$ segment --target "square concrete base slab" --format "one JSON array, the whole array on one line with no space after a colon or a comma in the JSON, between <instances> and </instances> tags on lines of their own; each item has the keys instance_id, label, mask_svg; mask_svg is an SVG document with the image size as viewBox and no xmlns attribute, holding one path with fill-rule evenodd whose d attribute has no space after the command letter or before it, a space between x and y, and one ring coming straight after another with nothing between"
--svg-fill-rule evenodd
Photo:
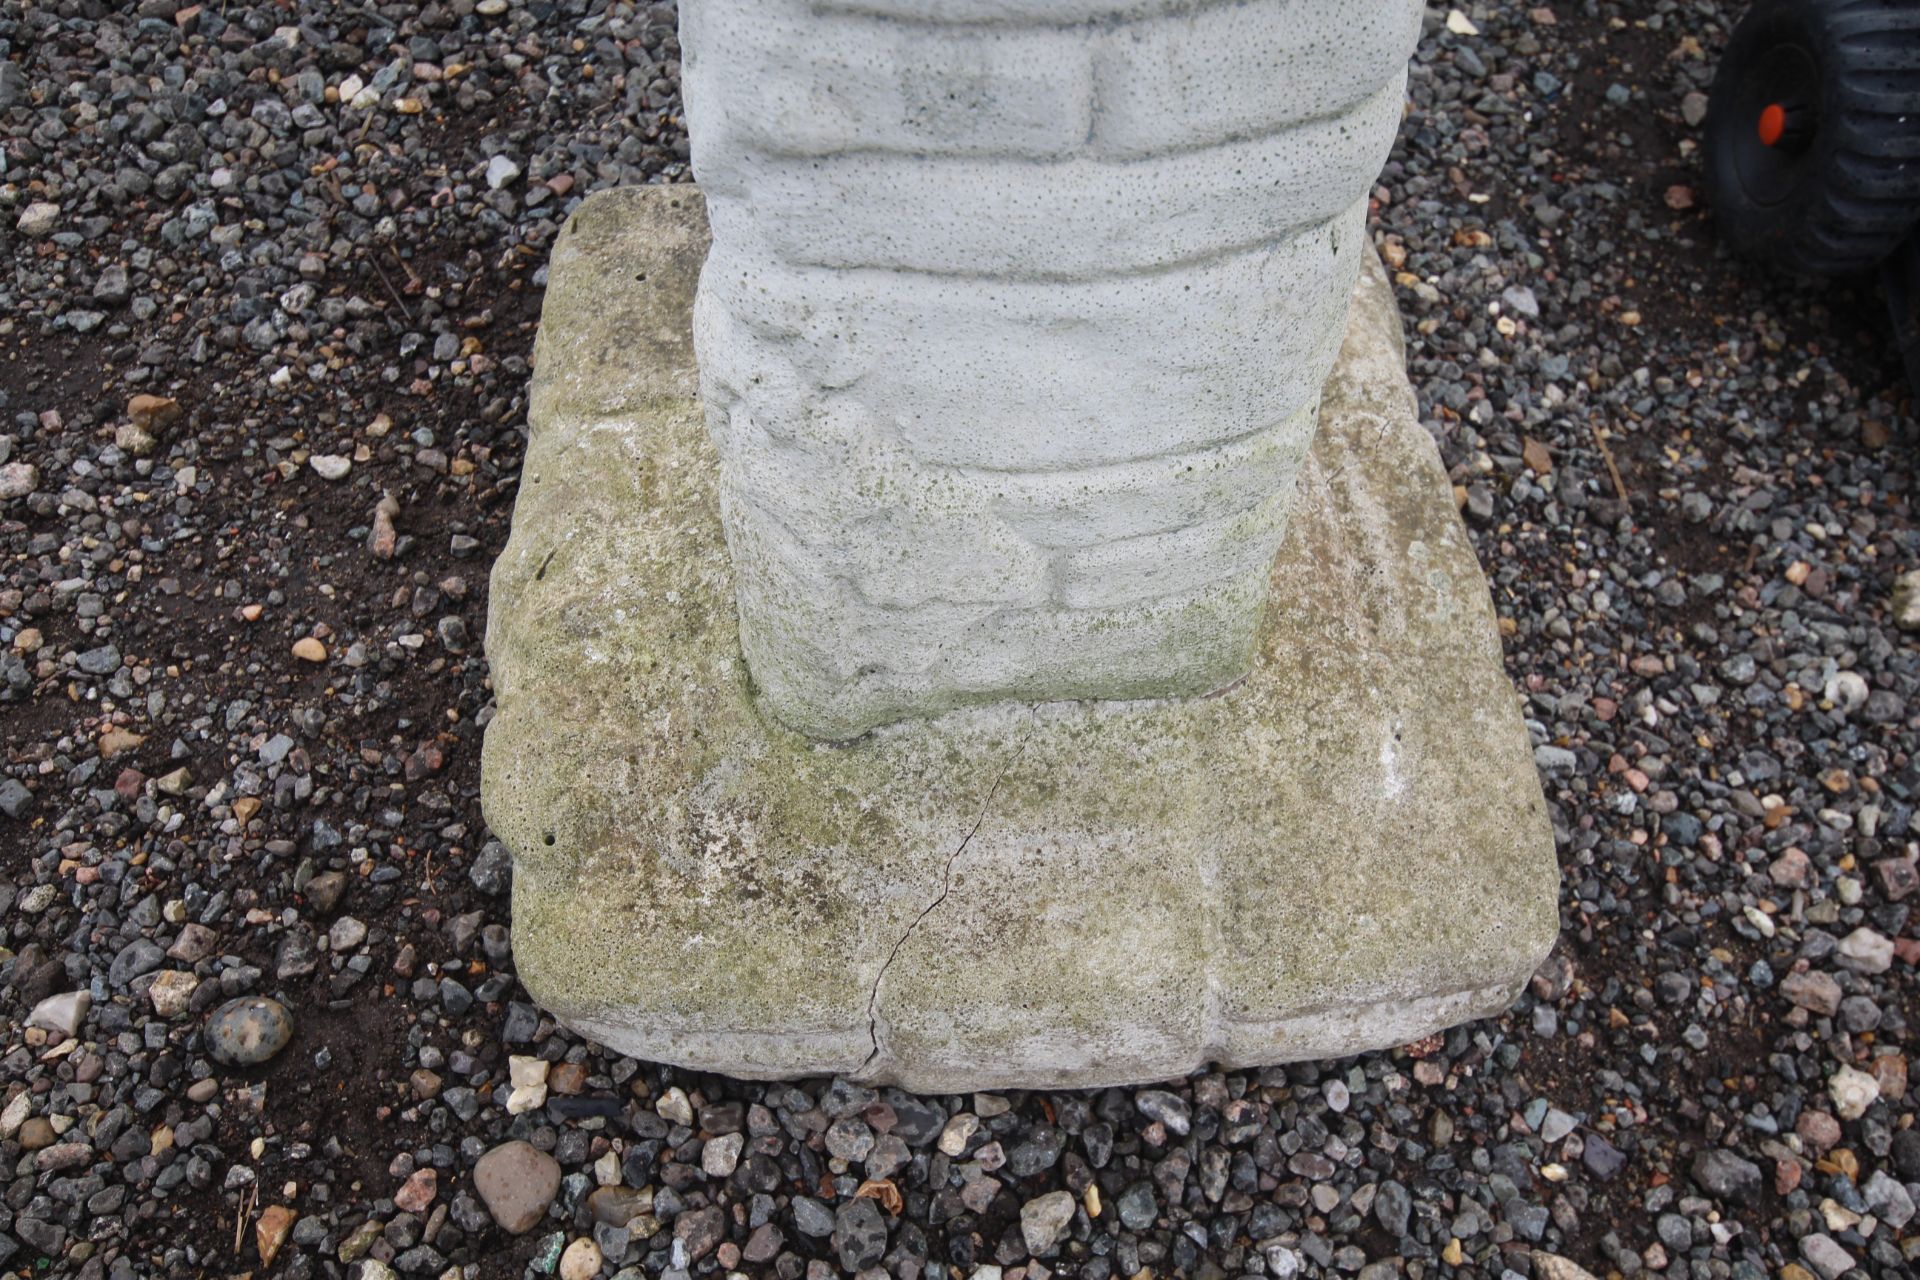
<instances>
[{"instance_id":1,"label":"square concrete base slab","mask_svg":"<svg viewBox=\"0 0 1920 1280\"><path fill-rule=\"evenodd\" d=\"M630 1055L750 1078L832 1073L924 1091L1106 1085L1177 1076L1209 1062L1232 1066L1334 1056L1398 1043L1505 1008L1551 945L1559 927L1553 838L1486 587L1404 373L1398 314L1377 262L1362 279L1282 552L1253 671L1213 698L1164 702L1004 705L892 726L842 746L811 742L761 717L737 641L733 585L715 497L716 463L696 394L688 315L708 236L698 191L682 186L613 191L586 201L556 241L538 348L530 442L510 542L494 569L487 641L498 706L485 738L484 810L515 858L514 939L519 975L535 998L572 1028Z\"/></svg>"}]
</instances>

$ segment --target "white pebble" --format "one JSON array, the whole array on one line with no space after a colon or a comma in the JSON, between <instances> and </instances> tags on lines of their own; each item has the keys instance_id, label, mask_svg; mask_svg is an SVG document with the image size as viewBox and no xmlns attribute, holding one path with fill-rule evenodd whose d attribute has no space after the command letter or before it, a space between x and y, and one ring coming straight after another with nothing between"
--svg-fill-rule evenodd
<instances>
[{"instance_id":1,"label":"white pebble","mask_svg":"<svg viewBox=\"0 0 1920 1280\"><path fill-rule=\"evenodd\" d=\"M1875 974L1882 973L1891 968L1894 958L1894 944L1890 939L1863 925L1849 933L1838 945L1837 950L1843 964L1848 968L1860 973Z\"/></svg>"},{"instance_id":2,"label":"white pebble","mask_svg":"<svg viewBox=\"0 0 1920 1280\"><path fill-rule=\"evenodd\" d=\"M562 1280L590 1280L602 1270L603 1254L593 1240L583 1237L573 1241L564 1252L559 1263L559 1275Z\"/></svg>"},{"instance_id":3,"label":"white pebble","mask_svg":"<svg viewBox=\"0 0 1920 1280\"><path fill-rule=\"evenodd\" d=\"M60 211L59 206L48 202L34 202L28 204L17 220L16 227L20 234L26 237L35 238L47 235L52 231Z\"/></svg>"},{"instance_id":4,"label":"white pebble","mask_svg":"<svg viewBox=\"0 0 1920 1280\"><path fill-rule=\"evenodd\" d=\"M1823 691L1825 699L1844 715L1849 715L1866 704L1870 691L1868 684L1858 673L1851 671L1842 671L1836 673L1827 680Z\"/></svg>"},{"instance_id":5,"label":"white pebble","mask_svg":"<svg viewBox=\"0 0 1920 1280\"><path fill-rule=\"evenodd\" d=\"M1880 1087L1874 1076L1842 1064L1829 1082L1829 1092L1839 1116L1845 1120L1856 1120L1869 1109L1879 1096Z\"/></svg>"},{"instance_id":6,"label":"white pebble","mask_svg":"<svg viewBox=\"0 0 1920 1280\"><path fill-rule=\"evenodd\" d=\"M521 168L511 159L505 156L497 155L489 160L486 171L485 179L489 189L498 190L519 178L522 172Z\"/></svg>"}]
</instances>

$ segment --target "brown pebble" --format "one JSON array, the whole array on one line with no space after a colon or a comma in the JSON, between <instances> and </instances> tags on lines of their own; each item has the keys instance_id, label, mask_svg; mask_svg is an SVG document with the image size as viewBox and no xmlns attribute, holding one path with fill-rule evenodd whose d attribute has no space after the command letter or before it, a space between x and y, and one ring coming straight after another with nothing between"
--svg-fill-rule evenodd
<instances>
[{"instance_id":1,"label":"brown pebble","mask_svg":"<svg viewBox=\"0 0 1920 1280\"><path fill-rule=\"evenodd\" d=\"M433 1202L437 1193L437 1172L429 1168L415 1171L392 1197L397 1208L410 1213L419 1214L425 1211Z\"/></svg>"},{"instance_id":2,"label":"brown pebble","mask_svg":"<svg viewBox=\"0 0 1920 1280\"><path fill-rule=\"evenodd\" d=\"M287 1239L299 1214L287 1206L273 1205L261 1212L255 1228L256 1244L262 1269L269 1268Z\"/></svg>"},{"instance_id":3,"label":"brown pebble","mask_svg":"<svg viewBox=\"0 0 1920 1280\"><path fill-rule=\"evenodd\" d=\"M391 559L396 552L398 536L394 521L400 511L398 502L390 495L385 495L375 507L368 543L369 549L377 558Z\"/></svg>"},{"instance_id":4,"label":"brown pebble","mask_svg":"<svg viewBox=\"0 0 1920 1280\"><path fill-rule=\"evenodd\" d=\"M487 1151L475 1166L473 1180L475 1189L498 1225L510 1234L525 1234L542 1220L559 1189L561 1170L554 1158L522 1140L513 1140Z\"/></svg>"},{"instance_id":5,"label":"brown pebble","mask_svg":"<svg viewBox=\"0 0 1920 1280\"><path fill-rule=\"evenodd\" d=\"M83 1166L92 1162L95 1153L92 1147L84 1142L65 1142L46 1147L38 1152L35 1162L35 1171L43 1173L59 1172Z\"/></svg>"},{"instance_id":6,"label":"brown pebble","mask_svg":"<svg viewBox=\"0 0 1920 1280\"><path fill-rule=\"evenodd\" d=\"M183 412L178 402L170 398L149 394L140 394L132 397L127 404L127 416L134 425L146 431L153 432L170 425L179 419Z\"/></svg>"}]
</instances>

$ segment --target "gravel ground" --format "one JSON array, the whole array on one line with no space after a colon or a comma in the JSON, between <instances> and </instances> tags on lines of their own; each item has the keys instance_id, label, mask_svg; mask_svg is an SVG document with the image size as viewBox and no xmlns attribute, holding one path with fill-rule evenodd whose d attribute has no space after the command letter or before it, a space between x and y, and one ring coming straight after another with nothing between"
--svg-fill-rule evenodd
<instances>
[{"instance_id":1,"label":"gravel ground","mask_svg":"<svg viewBox=\"0 0 1920 1280\"><path fill-rule=\"evenodd\" d=\"M609 184L685 180L673 8L591 0L14 1L0 4L0 416L0 1269L17 1275L326 1277L857 1273L932 1279L1288 1275L1810 1277L1920 1273L1920 1141L1905 1059L1915 1004L1916 639L1895 625L1894 581L1918 561L1906 391L1869 287L1796 285L1725 257L1696 192L1699 97L1736 8L1724 0L1435 11L1417 59L1405 133L1378 191L1377 239L1399 278L1415 379L1489 573L1560 837L1565 941L1509 1015L1386 1053L1104 1093L916 1098L825 1081L751 1087L609 1056L543 1019L513 980L505 858L477 809L487 565L504 541L521 457L527 366L547 244L574 202Z\"/></svg>"}]
</instances>

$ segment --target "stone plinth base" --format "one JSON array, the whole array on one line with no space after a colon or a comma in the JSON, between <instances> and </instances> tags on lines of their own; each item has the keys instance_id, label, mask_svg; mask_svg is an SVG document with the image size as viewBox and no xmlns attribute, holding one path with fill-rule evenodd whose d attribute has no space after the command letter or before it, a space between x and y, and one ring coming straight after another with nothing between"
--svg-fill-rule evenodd
<instances>
[{"instance_id":1,"label":"stone plinth base","mask_svg":"<svg viewBox=\"0 0 1920 1280\"><path fill-rule=\"evenodd\" d=\"M691 187L608 192L584 204L556 242L537 355L531 434L510 544L494 568L487 644L498 700L485 740L484 799L489 824L515 855L514 938L519 975L536 998L573 1028L634 1056L753 1078L833 1072L925 1091L1116 1084L1179 1075L1210 1061L1231 1066L1331 1056L1402 1042L1505 1007L1553 942L1558 925L1553 839L1514 693L1504 674L1487 590L1404 375L1398 316L1377 262L1364 275L1280 556L1253 671L1217 697L1176 702L1012 704L891 726L846 745L815 744L760 716L737 640L733 585L689 339L691 299L707 243L702 202Z\"/></svg>"}]
</instances>

